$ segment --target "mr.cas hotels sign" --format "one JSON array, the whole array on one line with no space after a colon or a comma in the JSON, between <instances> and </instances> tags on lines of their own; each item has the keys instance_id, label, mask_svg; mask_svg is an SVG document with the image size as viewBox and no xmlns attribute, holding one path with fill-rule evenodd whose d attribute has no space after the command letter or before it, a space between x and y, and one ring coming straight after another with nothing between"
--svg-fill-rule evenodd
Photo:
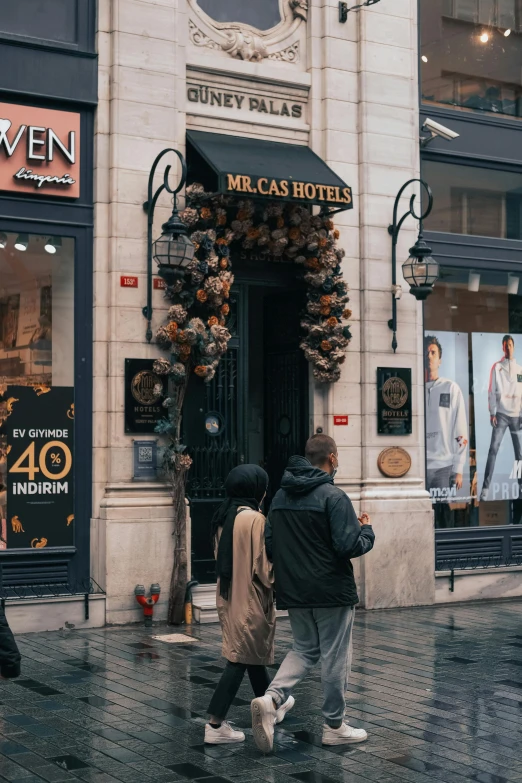
<instances>
[{"instance_id":1,"label":"mr.cas hotels sign","mask_svg":"<svg viewBox=\"0 0 522 783\"><path fill-rule=\"evenodd\" d=\"M225 173L223 192L235 192L251 194L272 198L278 198L305 203L321 204L349 209L353 208L352 193L351 188L334 185L319 184L314 182L280 178L254 177L241 174Z\"/></svg>"},{"instance_id":2,"label":"mr.cas hotels sign","mask_svg":"<svg viewBox=\"0 0 522 783\"><path fill-rule=\"evenodd\" d=\"M30 193L39 196L43 195L76 198L80 197L80 113L68 112L15 104L0 103L0 190L4 191Z\"/></svg>"}]
</instances>

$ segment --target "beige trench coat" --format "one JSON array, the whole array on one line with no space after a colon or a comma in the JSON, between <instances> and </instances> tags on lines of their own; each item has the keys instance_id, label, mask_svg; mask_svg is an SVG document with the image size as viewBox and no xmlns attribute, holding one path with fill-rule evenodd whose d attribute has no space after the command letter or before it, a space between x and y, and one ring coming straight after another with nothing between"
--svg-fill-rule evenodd
<instances>
[{"instance_id":1,"label":"beige trench coat","mask_svg":"<svg viewBox=\"0 0 522 783\"><path fill-rule=\"evenodd\" d=\"M275 609L273 598L273 568L267 557L264 542L265 518L262 513L246 508L239 511L235 519L233 538L233 572L228 602L220 596L219 579L217 586L217 608L223 635L222 655L229 661L252 665L266 665L274 662Z\"/></svg>"}]
</instances>

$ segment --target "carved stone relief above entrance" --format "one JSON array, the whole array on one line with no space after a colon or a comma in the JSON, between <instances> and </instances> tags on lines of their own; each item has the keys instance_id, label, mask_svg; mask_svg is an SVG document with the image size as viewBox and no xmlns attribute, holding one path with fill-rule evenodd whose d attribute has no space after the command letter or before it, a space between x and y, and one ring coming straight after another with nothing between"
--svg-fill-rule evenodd
<instances>
[{"instance_id":1,"label":"carved stone relief above entrance","mask_svg":"<svg viewBox=\"0 0 522 783\"><path fill-rule=\"evenodd\" d=\"M234 58L254 62L266 59L295 64L301 61L301 49L304 45L308 12L308 0L251 0L247 3L242 0L187 0L191 15L189 19L189 34L191 43L196 47L217 51Z\"/></svg>"}]
</instances>

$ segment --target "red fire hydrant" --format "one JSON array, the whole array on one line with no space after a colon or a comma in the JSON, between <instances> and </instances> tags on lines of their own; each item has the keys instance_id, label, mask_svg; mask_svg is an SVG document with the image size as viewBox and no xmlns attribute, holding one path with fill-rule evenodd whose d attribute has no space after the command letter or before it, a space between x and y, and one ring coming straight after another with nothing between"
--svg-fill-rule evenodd
<instances>
[{"instance_id":1,"label":"red fire hydrant","mask_svg":"<svg viewBox=\"0 0 522 783\"><path fill-rule=\"evenodd\" d=\"M143 607L144 617L144 623L145 627L152 627L153 609L159 598L160 594L160 585L156 583L151 585L150 591L151 593L150 597L146 597L145 592L145 587L142 585L136 585L134 593L139 604Z\"/></svg>"}]
</instances>

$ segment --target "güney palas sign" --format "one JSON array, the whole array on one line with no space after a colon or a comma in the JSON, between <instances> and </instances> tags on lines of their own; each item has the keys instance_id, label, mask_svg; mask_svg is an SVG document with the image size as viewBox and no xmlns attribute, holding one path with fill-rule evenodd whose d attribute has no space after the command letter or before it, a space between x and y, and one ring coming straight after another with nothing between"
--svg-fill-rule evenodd
<instances>
[{"instance_id":1,"label":"g\u00fcney palas sign","mask_svg":"<svg viewBox=\"0 0 522 783\"><path fill-rule=\"evenodd\" d=\"M80 113L68 112L14 104L0 103L0 190L6 191L31 193L38 196L45 195L78 198L80 194Z\"/></svg>"}]
</instances>

